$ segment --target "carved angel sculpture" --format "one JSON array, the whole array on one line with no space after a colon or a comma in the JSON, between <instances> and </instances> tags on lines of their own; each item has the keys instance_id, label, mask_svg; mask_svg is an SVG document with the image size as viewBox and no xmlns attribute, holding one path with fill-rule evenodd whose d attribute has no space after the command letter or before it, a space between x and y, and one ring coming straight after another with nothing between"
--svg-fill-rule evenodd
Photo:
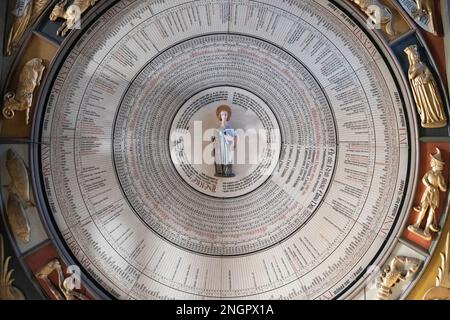
<instances>
[{"instance_id":1,"label":"carved angel sculpture","mask_svg":"<svg viewBox=\"0 0 450 320\"><path fill-rule=\"evenodd\" d=\"M63 0L56 4L52 11L50 15L50 20L55 21L59 18L66 20L61 27L57 30L57 35L64 37L70 30L74 29L79 22L83 13L91 7L95 5L98 0L74 0L73 2L67 9L65 8L68 2L67 0Z\"/></svg>"},{"instance_id":2,"label":"carved angel sculpture","mask_svg":"<svg viewBox=\"0 0 450 320\"><path fill-rule=\"evenodd\" d=\"M25 6L16 9L14 13L15 17L14 21L11 27L7 43L5 50L5 55L9 56L13 54L17 48L24 34L30 26L34 24L39 17L43 12L51 0L29 0L24 2L20 2ZM20 0L17 0L19 4Z\"/></svg>"},{"instance_id":3,"label":"carved angel sculpture","mask_svg":"<svg viewBox=\"0 0 450 320\"><path fill-rule=\"evenodd\" d=\"M32 106L34 92L36 87L40 85L42 77L45 67L42 59L34 58L26 63L20 73L18 85L15 92L9 92L5 95L4 100L3 116L7 119L11 119L15 116L15 111L26 111L26 124L29 125L30 115L30 110Z\"/></svg>"}]
</instances>

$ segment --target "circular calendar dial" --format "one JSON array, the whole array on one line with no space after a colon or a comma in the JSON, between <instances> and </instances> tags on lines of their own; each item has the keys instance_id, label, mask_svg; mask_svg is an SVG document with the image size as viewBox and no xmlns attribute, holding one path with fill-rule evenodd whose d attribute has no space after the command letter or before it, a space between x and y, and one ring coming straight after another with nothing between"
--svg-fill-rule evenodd
<instances>
[{"instance_id":1,"label":"circular calendar dial","mask_svg":"<svg viewBox=\"0 0 450 320\"><path fill-rule=\"evenodd\" d=\"M78 39L57 72L46 106L41 136L42 171L49 209L63 238L80 264L104 289L117 298L158 299L253 298L328 299L352 294L368 265L382 258L383 251L397 237L393 233L404 218L409 165L414 166L415 157L410 157L412 139L397 83L386 63L386 57L365 32L340 9L328 1L258 1L228 0L206 1L142 1L124 0L111 5ZM215 149L210 137L219 124L215 110L224 103L232 109L230 122L244 148L236 151L233 177L217 177L214 162L206 159Z\"/></svg>"}]
</instances>

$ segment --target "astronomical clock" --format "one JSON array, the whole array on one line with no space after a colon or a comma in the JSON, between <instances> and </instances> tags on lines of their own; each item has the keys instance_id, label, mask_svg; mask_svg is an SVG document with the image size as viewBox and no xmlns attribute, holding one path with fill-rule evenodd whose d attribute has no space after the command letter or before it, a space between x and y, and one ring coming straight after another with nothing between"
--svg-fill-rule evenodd
<instances>
[{"instance_id":1,"label":"astronomical clock","mask_svg":"<svg viewBox=\"0 0 450 320\"><path fill-rule=\"evenodd\" d=\"M0 2L1 73L0 84L0 299L102 300L106 299L261 300L347 300L450 299L449 204L450 135L449 130L450 8L445 0L10 0Z\"/></svg>"}]
</instances>

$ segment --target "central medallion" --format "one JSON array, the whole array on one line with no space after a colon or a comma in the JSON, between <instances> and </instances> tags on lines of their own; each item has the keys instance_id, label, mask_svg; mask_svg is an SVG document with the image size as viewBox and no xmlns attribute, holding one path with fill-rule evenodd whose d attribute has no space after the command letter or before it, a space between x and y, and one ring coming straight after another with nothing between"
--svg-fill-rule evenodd
<instances>
[{"instance_id":1,"label":"central medallion","mask_svg":"<svg viewBox=\"0 0 450 320\"><path fill-rule=\"evenodd\" d=\"M205 194L216 197L227 198L240 196L248 193L259 187L275 172L280 155L281 143L280 129L273 113L266 103L259 97L244 89L227 86L221 86L204 90L196 94L186 101L180 109L175 117L170 130L170 141L171 159L177 171L186 183L196 190Z\"/></svg>"}]
</instances>

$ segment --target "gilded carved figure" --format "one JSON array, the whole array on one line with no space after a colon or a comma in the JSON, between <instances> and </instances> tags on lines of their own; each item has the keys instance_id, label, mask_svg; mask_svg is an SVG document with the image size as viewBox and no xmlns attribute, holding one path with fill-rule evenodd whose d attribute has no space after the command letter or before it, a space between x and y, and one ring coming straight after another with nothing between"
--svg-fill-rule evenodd
<instances>
[{"instance_id":1,"label":"gilded carved figure","mask_svg":"<svg viewBox=\"0 0 450 320\"><path fill-rule=\"evenodd\" d=\"M388 266L384 269L380 278L379 283L377 297L380 300L387 300L392 294L392 289L398 282L403 281L407 281L411 276L417 272L419 268L421 263L419 259L402 256L395 256L391 261Z\"/></svg>"},{"instance_id":2,"label":"gilded carved figure","mask_svg":"<svg viewBox=\"0 0 450 320\"><path fill-rule=\"evenodd\" d=\"M14 118L16 111L26 111L26 124L30 124L30 112L33 101L35 88L40 85L44 70L46 69L42 59L34 58L26 63L24 67L23 67L19 76L19 81L16 90L6 93L4 100L3 114L4 118L9 120Z\"/></svg>"},{"instance_id":3,"label":"gilded carved figure","mask_svg":"<svg viewBox=\"0 0 450 320\"><path fill-rule=\"evenodd\" d=\"M414 98L421 120L422 127L427 128L439 128L447 126L447 118L445 114L442 100L434 77L429 68L420 60L420 56L417 45L408 46L404 51L408 56L410 66L408 73L410 83Z\"/></svg>"},{"instance_id":4,"label":"gilded carved figure","mask_svg":"<svg viewBox=\"0 0 450 320\"><path fill-rule=\"evenodd\" d=\"M25 33L37 20L41 15L51 0L24 0L26 1L17 0L16 10L14 12L15 17L12 25L10 31L5 50L5 54L8 56L12 55L18 47Z\"/></svg>"},{"instance_id":5,"label":"gilded carved figure","mask_svg":"<svg viewBox=\"0 0 450 320\"><path fill-rule=\"evenodd\" d=\"M432 12L428 6L427 8L425 1L423 0L415 0L416 4L416 8L414 9L413 9L411 13L413 18L418 19L422 18L423 17L427 17L433 25L433 16Z\"/></svg>"},{"instance_id":6,"label":"gilded carved figure","mask_svg":"<svg viewBox=\"0 0 450 320\"><path fill-rule=\"evenodd\" d=\"M408 14L420 27L426 31L436 35L438 34L438 27L436 21L436 17L437 13L435 9L435 0L397 0L403 8Z\"/></svg>"},{"instance_id":7,"label":"gilded carved figure","mask_svg":"<svg viewBox=\"0 0 450 320\"><path fill-rule=\"evenodd\" d=\"M95 5L98 0L74 0L71 5L66 8L69 0L62 0L56 4L52 11L50 15L50 20L55 21L59 18L66 20L62 25L57 31L57 35L64 37L68 32L76 27L80 23L81 15L87 10L91 7Z\"/></svg>"},{"instance_id":8,"label":"gilded carved figure","mask_svg":"<svg viewBox=\"0 0 450 320\"><path fill-rule=\"evenodd\" d=\"M443 171L445 163L442 159L441 151L436 147L436 153L431 156L431 162L430 160L431 169L423 177L422 182L426 189L423 194L420 205L415 207L414 210L419 213L416 222L408 227L409 230L427 240L431 240L431 235L430 231L435 232L439 232L438 222L436 218L436 211L440 203L440 191L445 192L447 188L443 175ZM424 229L421 229L422 222L426 219L424 218L427 217Z\"/></svg>"},{"instance_id":9,"label":"gilded carved figure","mask_svg":"<svg viewBox=\"0 0 450 320\"><path fill-rule=\"evenodd\" d=\"M390 9L384 5L378 0L352 0L368 17L373 25L378 25L383 28L386 33L391 36L396 35L396 31L393 27L393 15Z\"/></svg>"},{"instance_id":10,"label":"gilded carved figure","mask_svg":"<svg viewBox=\"0 0 450 320\"><path fill-rule=\"evenodd\" d=\"M20 200L26 208L35 206L31 200L30 190L29 173L27 168L24 162L21 158L13 149L8 149L6 156L6 167L11 180L7 188L8 192L11 194L16 194Z\"/></svg>"},{"instance_id":11,"label":"gilded carved figure","mask_svg":"<svg viewBox=\"0 0 450 320\"><path fill-rule=\"evenodd\" d=\"M17 239L24 243L28 243L30 241L31 231L31 227L24 208L18 198L15 194L10 194L8 197L6 212L8 219L9 224L13 233Z\"/></svg>"},{"instance_id":12,"label":"gilded carved figure","mask_svg":"<svg viewBox=\"0 0 450 320\"><path fill-rule=\"evenodd\" d=\"M41 270L34 275L38 278L42 280L53 295L56 300L89 300L89 298L83 294L79 292L72 281L70 277L64 278L62 267L58 259L54 259L49 262L40 269ZM56 271L58 278L58 283L56 286L49 278L50 274Z\"/></svg>"},{"instance_id":13,"label":"gilded carved figure","mask_svg":"<svg viewBox=\"0 0 450 320\"><path fill-rule=\"evenodd\" d=\"M10 177L10 183L7 187L8 197L6 212L11 229L16 238L24 243L28 243L30 239L31 228L26 213L26 209L34 206L33 201L32 203L30 192L29 173L24 162L14 150L10 149L7 151L6 162L7 171Z\"/></svg>"}]
</instances>

